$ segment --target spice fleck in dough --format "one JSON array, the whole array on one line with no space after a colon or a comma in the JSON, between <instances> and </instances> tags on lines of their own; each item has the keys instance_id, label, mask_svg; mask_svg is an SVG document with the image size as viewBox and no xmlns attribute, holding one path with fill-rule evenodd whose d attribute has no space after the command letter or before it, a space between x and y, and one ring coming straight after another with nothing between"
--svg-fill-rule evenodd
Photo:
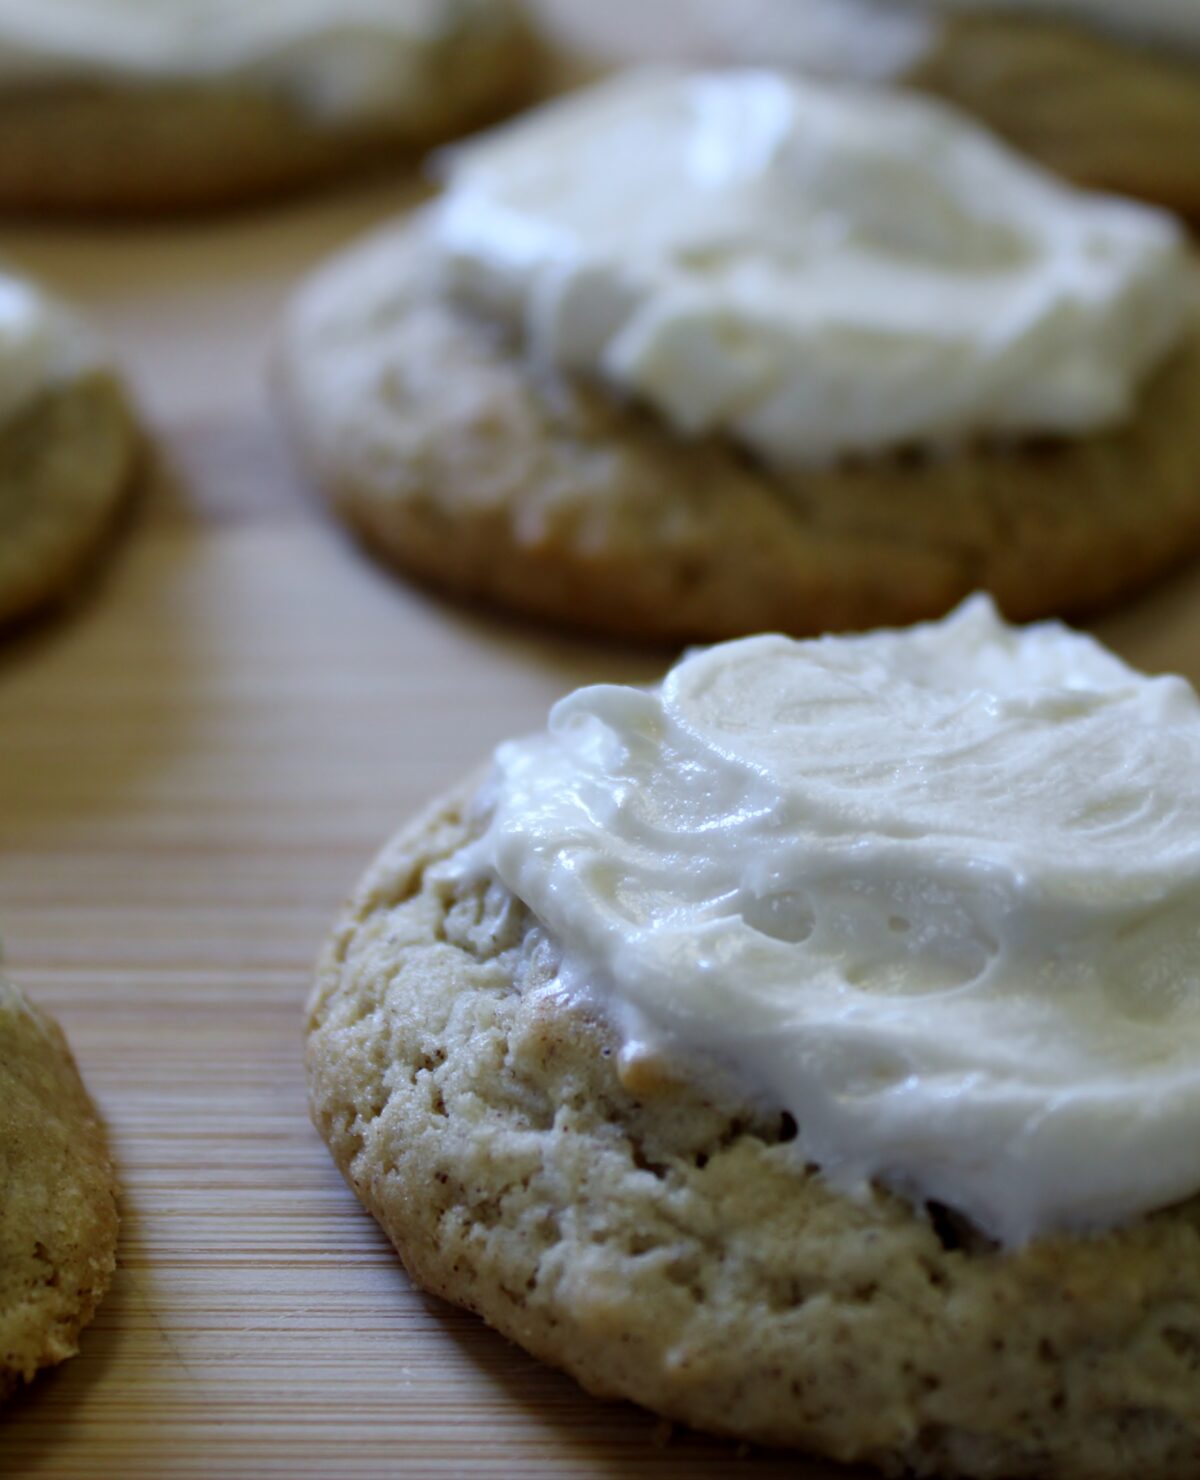
<instances>
[{"instance_id":1,"label":"spice fleck in dough","mask_svg":"<svg viewBox=\"0 0 1200 1480\"><path fill-rule=\"evenodd\" d=\"M794 1155L795 1124L724 1085L710 1065L622 1062L612 1032L555 986L555 949L522 905L497 884L457 889L432 869L480 831L465 788L399 834L364 878L327 948L308 1016L308 1069L313 1117L350 1185L391 1238L416 1283L467 1308L598 1395L630 1398L670 1418L761 1444L796 1446L889 1471L1035 1480L1173 1480L1200 1470L1200 1198L1101 1237L1048 1237L1004 1254L958 1217L937 1206L918 1211L883 1191L856 1202L839 1195Z\"/></svg>"}]
</instances>

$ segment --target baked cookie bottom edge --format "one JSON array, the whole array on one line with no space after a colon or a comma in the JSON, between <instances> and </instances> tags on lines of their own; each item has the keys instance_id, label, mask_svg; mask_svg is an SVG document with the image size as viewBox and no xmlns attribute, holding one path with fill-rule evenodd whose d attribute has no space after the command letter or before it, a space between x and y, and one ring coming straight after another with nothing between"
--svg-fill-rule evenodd
<instances>
[{"instance_id":1,"label":"baked cookie bottom edge","mask_svg":"<svg viewBox=\"0 0 1200 1480\"><path fill-rule=\"evenodd\" d=\"M708 1076L701 1083L676 1064L621 1065L617 1042L595 1010L565 997L554 980L554 948L521 905L496 884L458 888L434 867L473 835L468 786L399 833L367 874L337 927L321 964L306 1027L312 1117L352 1189L383 1227L417 1285L468 1309L599 1396L628 1398L672 1419L725 1435L918 1474L1068 1480L1165 1479L1200 1467L1200 1199L1098 1238L1047 1237L1016 1253L1003 1253L946 1210L915 1210L883 1191L857 1202L835 1192L795 1155L793 1123Z\"/></svg>"},{"instance_id":2,"label":"baked cookie bottom edge","mask_svg":"<svg viewBox=\"0 0 1200 1480\"><path fill-rule=\"evenodd\" d=\"M464 34L446 49L445 74L424 101L423 115L392 119L364 117L324 123L269 89L236 82L171 83L134 85L84 83L25 87L0 96L0 213L75 216L152 216L226 209L355 178L390 166L415 164L426 150L498 119L536 92L544 58L526 24L515 17L508 23Z\"/></svg>"},{"instance_id":3,"label":"baked cookie bottom edge","mask_svg":"<svg viewBox=\"0 0 1200 1480\"><path fill-rule=\"evenodd\" d=\"M112 372L96 371L47 390L0 429L0 627L36 615L56 603L69 601L93 560L99 555L135 485L143 443L124 391Z\"/></svg>"},{"instance_id":4,"label":"baked cookie bottom edge","mask_svg":"<svg viewBox=\"0 0 1200 1480\"><path fill-rule=\"evenodd\" d=\"M982 14L946 16L942 22L940 43L903 80L963 108L1044 166L1087 187L1133 196L1166 207L1200 226L1200 149L1179 147L1182 140L1200 139L1200 59L1169 52L1166 47L1139 47L1063 19Z\"/></svg>"},{"instance_id":5,"label":"baked cookie bottom edge","mask_svg":"<svg viewBox=\"0 0 1200 1480\"><path fill-rule=\"evenodd\" d=\"M115 1271L118 1222L116 1179L104 1131L58 1024L13 988L0 981L0 1087L5 1098L0 1123L0 1188L5 1213L0 1222L0 1400L44 1370L77 1354L81 1330L91 1321Z\"/></svg>"},{"instance_id":6,"label":"baked cookie bottom edge","mask_svg":"<svg viewBox=\"0 0 1200 1480\"><path fill-rule=\"evenodd\" d=\"M821 472L772 474L724 439L682 442L648 413L587 386L541 378L492 327L450 306L433 290L421 216L338 257L301 292L285 329L278 376L283 413L302 462L319 489L373 551L404 573L452 594L553 623L624 638L670 643L728 638L762 630L808 633L906 623L943 614L974 589L990 590L1010 620L1087 614L1143 587L1200 548L1200 327L1146 387L1138 413L1123 427L1087 438L964 451L949 457L866 459Z\"/></svg>"}]
</instances>

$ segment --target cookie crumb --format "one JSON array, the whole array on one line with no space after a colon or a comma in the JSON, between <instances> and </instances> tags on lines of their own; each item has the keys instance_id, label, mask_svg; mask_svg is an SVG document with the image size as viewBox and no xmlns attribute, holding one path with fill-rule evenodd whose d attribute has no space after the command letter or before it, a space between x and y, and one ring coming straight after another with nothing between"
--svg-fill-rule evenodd
<instances>
[{"instance_id":1,"label":"cookie crumb","mask_svg":"<svg viewBox=\"0 0 1200 1480\"><path fill-rule=\"evenodd\" d=\"M666 1059L661 1055L638 1044L629 1044L621 1049L617 1058L617 1074L622 1087L637 1099L651 1097L670 1089L677 1081L677 1077Z\"/></svg>"}]
</instances>

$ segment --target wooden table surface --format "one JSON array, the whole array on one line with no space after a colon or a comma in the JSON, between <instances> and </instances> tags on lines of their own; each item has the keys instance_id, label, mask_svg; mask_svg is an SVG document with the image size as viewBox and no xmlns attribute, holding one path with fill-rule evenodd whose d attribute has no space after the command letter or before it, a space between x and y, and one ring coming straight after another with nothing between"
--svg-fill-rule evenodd
<instances>
[{"instance_id":1,"label":"wooden table surface","mask_svg":"<svg viewBox=\"0 0 1200 1480\"><path fill-rule=\"evenodd\" d=\"M298 484L272 422L265 379L275 315L297 276L348 237L403 205L412 185L386 185L210 224L115 230L22 229L3 233L3 251L83 303L109 335L152 429L161 461L108 571L78 611L0 649L0 922L10 975L61 1017L110 1129L125 1190L119 1273L80 1356L9 1405L0 1428L0 1473L51 1477L471 1475L830 1476L832 1468L756 1454L663 1427L630 1407L596 1402L465 1315L412 1291L381 1236L344 1187L306 1117L298 1027L312 959L342 895L391 829L508 735L538 725L553 698L583 681L651 679L663 657L569 640L456 610L390 579L357 551ZM1200 678L1200 573L1191 570L1102 624L1102 634L1135 662Z\"/></svg>"}]
</instances>

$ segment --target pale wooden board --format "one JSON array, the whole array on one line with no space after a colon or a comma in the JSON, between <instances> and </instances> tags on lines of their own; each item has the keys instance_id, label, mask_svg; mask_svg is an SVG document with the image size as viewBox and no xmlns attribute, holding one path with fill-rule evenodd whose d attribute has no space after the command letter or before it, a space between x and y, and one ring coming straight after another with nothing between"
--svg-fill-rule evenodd
<instances>
[{"instance_id":1,"label":"pale wooden board","mask_svg":"<svg viewBox=\"0 0 1200 1480\"><path fill-rule=\"evenodd\" d=\"M565 640L454 611L389 579L356 551L295 482L269 416L265 377L273 320L292 280L327 250L412 197L411 187L395 185L214 224L135 231L6 231L3 250L73 293L112 335L171 470L157 476L105 581L70 618L0 649L0 922L12 975L62 1018L110 1126L126 1190L119 1276L80 1357L11 1405L0 1424L0 1474L48 1476L829 1475L827 1466L739 1454L731 1445L680 1434L659 1445L654 1421L627 1407L596 1403L465 1316L417 1295L336 1174L306 1119L298 1028L310 963L341 896L391 828L508 735L539 724L552 698L584 680L647 680L661 669L660 657ZM1200 584L1192 571L1105 624L1105 632L1134 660L1200 677Z\"/></svg>"}]
</instances>

